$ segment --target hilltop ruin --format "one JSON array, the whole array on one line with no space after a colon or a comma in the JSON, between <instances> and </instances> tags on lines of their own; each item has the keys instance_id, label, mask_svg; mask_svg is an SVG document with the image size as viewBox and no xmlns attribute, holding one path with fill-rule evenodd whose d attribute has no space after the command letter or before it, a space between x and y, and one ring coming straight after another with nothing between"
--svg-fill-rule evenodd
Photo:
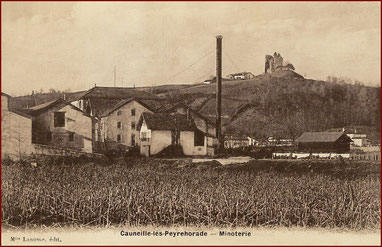
<instances>
[{"instance_id":1,"label":"hilltop ruin","mask_svg":"<svg viewBox=\"0 0 382 247\"><path fill-rule=\"evenodd\" d=\"M273 55L273 56L267 54L265 57L265 73L272 73L279 70L289 70L293 71L295 70L294 65L288 62L284 62L284 60L280 53L275 52Z\"/></svg>"}]
</instances>

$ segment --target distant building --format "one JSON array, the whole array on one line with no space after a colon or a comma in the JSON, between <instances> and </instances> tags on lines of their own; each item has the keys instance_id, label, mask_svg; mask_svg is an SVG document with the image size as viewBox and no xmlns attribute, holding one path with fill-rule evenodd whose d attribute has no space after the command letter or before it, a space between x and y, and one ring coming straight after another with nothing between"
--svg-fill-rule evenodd
<instances>
[{"instance_id":1,"label":"distant building","mask_svg":"<svg viewBox=\"0 0 382 247\"><path fill-rule=\"evenodd\" d=\"M203 84L210 84L214 82L212 79L208 79L204 81L203 80Z\"/></svg>"},{"instance_id":2,"label":"distant building","mask_svg":"<svg viewBox=\"0 0 382 247\"><path fill-rule=\"evenodd\" d=\"M93 150L93 119L87 114L80 110L80 109L61 99L58 99L39 105L24 110L33 117L32 128L32 142L38 144L46 145L61 148L66 148L78 150L78 151L91 153Z\"/></svg>"},{"instance_id":3,"label":"distant building","mask_svg":"<svg viewBox=\"0 0 382 247\"><path fill-rule=\"evenodd\" d=\"M243 72L239 73L231 74L227 75L227 78L231 80L242 80L253 79L255 76L250 72Z\"/></svg>"},{"instance_id":4,"label":"distant building","mask_svg":"<svg viewBox=\"0 0 382 247\"><path fill-rule=\"evenodd\" d=\"M8 158L17 160L31 154L34 150L32 143L32 120L33 118L29 115L14 109L9 109L9 102L10 96L4 93L1 93L1 158L3 159Z\"/></svg>"},{"instance_id":5,"label":"distant building","mask_svg":"<svg viewBox=\"0 0 382 247\"><path fill-rule=\"evenodd\" d=\"M355 133L351 133L353 134L347 134L352 140L353 141L353 145L356 146L361 147L370 145L372 143L367 139L367 135L365 134Z\"/></svg>"},{"instance_id":6,"label":"distant building","mask_svg":"<svg viewBox=\"0 0 382 247\"><path fill-rule=\"evenodd\" d=\"M141 145L140 143L140 152L142 155L149 156L157 154L167 147L174 146L181 146L185 155L196 156L202 156L207 155L207 138L204 133L197 129L193 120L190 116L181 114L159 113L155 114L148 112L144 112L141 116L139 123Z\"/></svg>"},{"instance_id":7,"label":"distant building","mask_svg":"<svg viewBox=\"0 0 382 247\"><path fill-rule=\"evenodd\" d=\"M342 132L306 132L296 139L297 147L298 151L305 152L327 152L344 153L348 153L350 150L350 144L352 141L347 135Z\"/></svg>"},{"instance_id":8,"label":"distant building","mask_svg":"<svg viewBox=\"0 0 382 247\"><path fill-rule=\"evenodd\" d=\"M245 135L233 134L225 134L224 137L224 147L228 149L232 148L236 148L247 147L251 145L252 145L253 141L252 138L249 137Z\"/></svg>"}]
</instances>

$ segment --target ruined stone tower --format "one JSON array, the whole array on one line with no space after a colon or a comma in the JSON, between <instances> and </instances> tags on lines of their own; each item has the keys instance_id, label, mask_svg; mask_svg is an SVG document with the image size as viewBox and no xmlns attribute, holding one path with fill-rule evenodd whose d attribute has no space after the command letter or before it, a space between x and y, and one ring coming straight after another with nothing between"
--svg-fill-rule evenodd
<instances>
[{"instance_id":1,"label":"ruined stone tower","mask_svg":"<svg viewBox=\"0 0 382 247\"><path fill-rule=\"evenodd\" d=\"M283 58L279 53L276 52L272 55L274 56L268 55L266 55L265 58L265 73L272 73L278 70L293 70L295 69L293 65L289 63L285 64Z\"/></svg>"}]
</instances>

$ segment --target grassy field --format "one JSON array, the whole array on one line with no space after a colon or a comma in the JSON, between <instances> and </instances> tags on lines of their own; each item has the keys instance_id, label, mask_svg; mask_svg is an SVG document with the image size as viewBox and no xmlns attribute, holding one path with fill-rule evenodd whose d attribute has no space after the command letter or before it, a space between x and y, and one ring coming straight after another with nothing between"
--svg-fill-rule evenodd
<instances>
[{"instance_id":1,"label":"grassy field","mask_svg":"<svg viewBox=\"0 0 382 247\"><path fill-rule=\"evenodd\" d=\"M368 162L308 161L288 161L256 160L243 165L219 166L214 163L195 165L185 160L136 159L122 160L108 164L104 162L86 162L59 159L42 162L36 167L19 164L2 164L2 200L1 205L3 226L111 226L115 225L142 226L172 226L244 227L262 226L269 227L311 227L342 228L358 230L380 228L381 217L380 204L380 164Z\"/></svg>"}]
</instances>

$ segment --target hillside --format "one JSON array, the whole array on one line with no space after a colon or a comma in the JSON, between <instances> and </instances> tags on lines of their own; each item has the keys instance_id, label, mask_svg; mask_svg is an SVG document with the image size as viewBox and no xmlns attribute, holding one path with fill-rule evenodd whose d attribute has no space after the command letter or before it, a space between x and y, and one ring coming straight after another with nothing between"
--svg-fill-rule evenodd
<instances>
[{"instance_id":1,"label":"hillside","mask_svg":"<svg viewBox=\"0 0 382 247\"><path fill-rule=\"evenodd\" d=\"M306 79L293 71L278 71L272 74L261 74L250 80L223 81L222 95L223 131L230 131L251 134L261 139L271 135L277 137L294 138L306 131L323 131L334 128L341 128L345 126L369 126L372 130L374 140L380 140L380 88L357 85L344 84ZM214 118L215 114L215 95L216 83L207 85L200 85L178 89L176 95L173 90L165 93L167 97L182 101L207 116Z\"/></svg>"},{"instance_id":2,"label":"hillside","mask_svg":"<svg viewBox=\"0 0 382 247\"><path fill-rule=\"evenodd\" d=\"M305 131L324 131L332 129L341 129L345 126L365 126L370 139L375 143L380 140L380 88L313 80L307 79L292 71L277 71L271 74L261 74L250 80L223 81L222 96L222 114L223 132L233 132L247 134L260 138L266 138L270 136L282 138L295 138ZM216 112L215 97L216 83L211 84L183 84L163 85L151 87L138 87L134 89L140 92L155 94L161 98L165 98L170 103L183 102L214 121ZM63 98L62 93L45 93L11 98L10 106L15 108L30 107L57 98ZM83 95L86 91L66 94L67 99L75 98Z\"/></svg>"}]
</instances>

